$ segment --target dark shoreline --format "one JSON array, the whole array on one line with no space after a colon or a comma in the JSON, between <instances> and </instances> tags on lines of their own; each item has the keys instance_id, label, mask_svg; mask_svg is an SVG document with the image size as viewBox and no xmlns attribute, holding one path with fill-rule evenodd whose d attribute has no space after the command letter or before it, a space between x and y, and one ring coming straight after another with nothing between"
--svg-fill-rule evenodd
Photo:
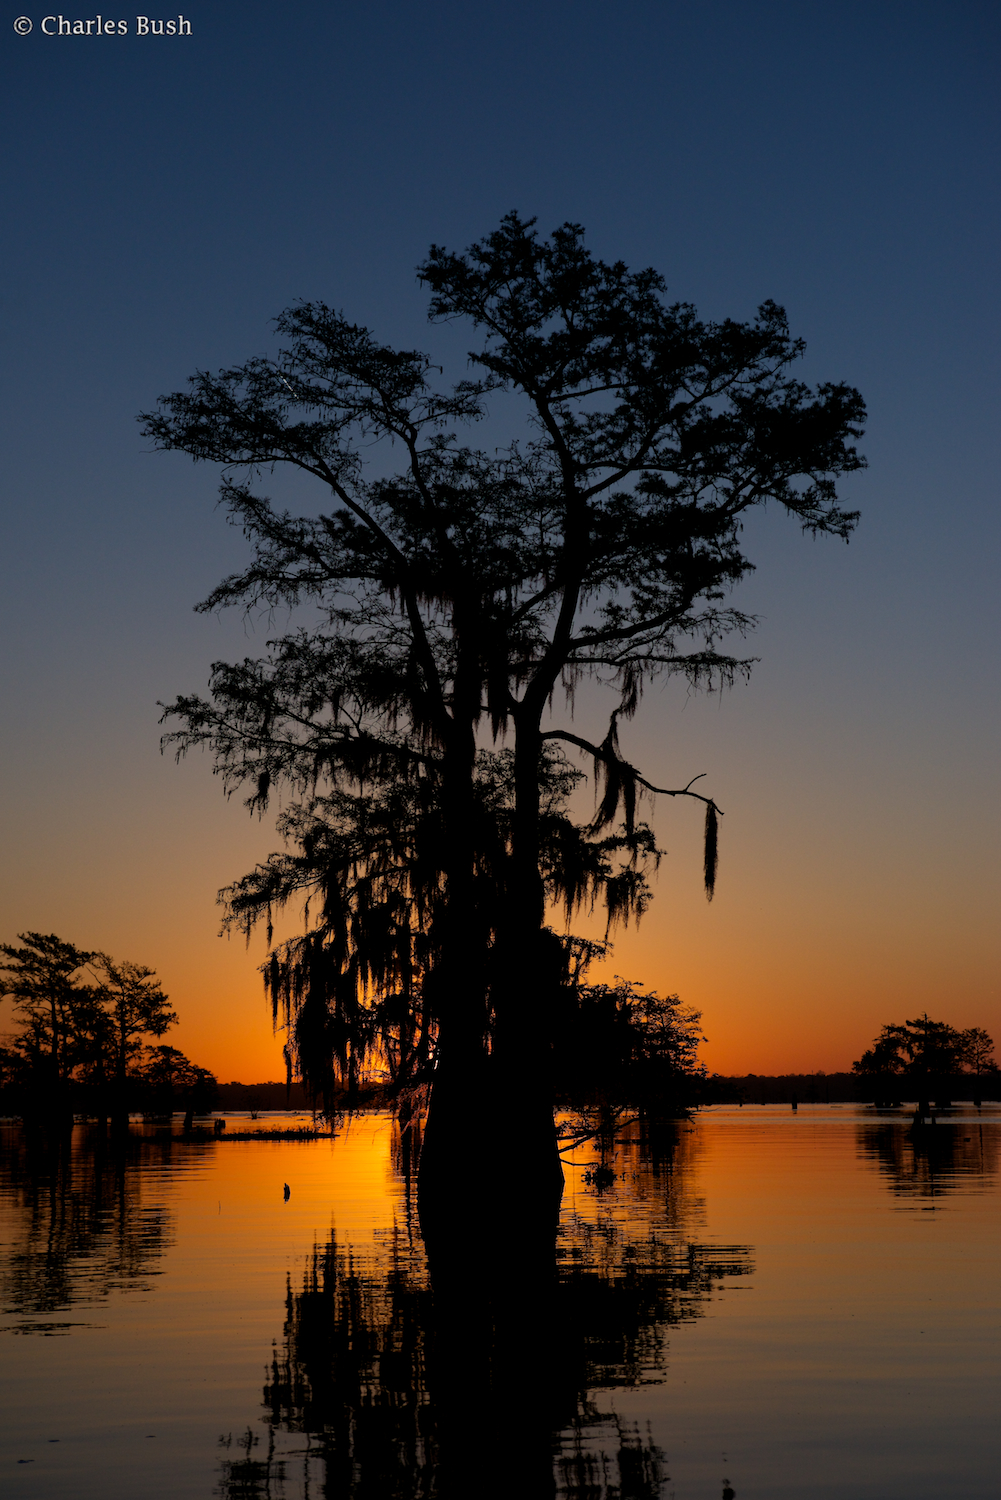
<instances>
[{"instance_id":1,"label":"dark shoreline","mask_svg":"<svg viewBox=\"0 0 1001 1500\"><path fill-rule=\"evenodd\" d=\"M817 1104L834 1103L891 1104L916 1103L920 1100L1001 1102L1001 1073L993 1071L979 1075L963 1073L920 1080L906 1076L859 1075L848 1072L774 1075L714 1075L710 1082L719 1088L719 1102L753 1104Z\"/></svg>"},{"instance_id":2,"label":"dark shoreline","mask_svg":"<svg viewBox=\"0 0 1001 1500\"><path fill-rule=\"evenodd\" d=\"M797 1104L904 1102L917 1103L920 1098L1001 1102L1001 1072L994 1071L979 1076L966 1073L931 1079L925 1085L907 1077L881 1077L854 1074L850 1072L767 1075L712 1075L704 1082L704 1103ZM218 1084L218 1110L285 1110L308 1111L311 1107L300 1084L292 1084L290 1093L283 1082L248 1084L234 1082ZM381 1104L380 1090L367 1103Z\"/></svg>"}]
</instances>

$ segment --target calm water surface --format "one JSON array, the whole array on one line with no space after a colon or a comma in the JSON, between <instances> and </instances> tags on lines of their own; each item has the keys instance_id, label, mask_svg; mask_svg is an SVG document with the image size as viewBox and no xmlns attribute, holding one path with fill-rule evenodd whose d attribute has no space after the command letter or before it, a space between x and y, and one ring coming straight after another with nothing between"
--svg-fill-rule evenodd
<instances>
[{"instance_id":1,"label":"calm water surface","mask_svg":"<svg viewBox=\"0 0 1001 1500\"><path fill-rule=\"evenodd\" d=\"M999 1111L961 1107L915 1133L905 1115L841 1105L708 1110L651 1141L621 1141L601 1162L593 1145L572 1158L548 1304L513 1328L462 1282L469 1305L445 1328L446 1288L432 1289L398 1141L386 1116L363 1115L330 1141L183 1140L160 1128L135 1126L126 1150L114 1150L95 1127L75 1126L72 1143L28 1143L19 1125L0 1125L0 1493L14 1500L57 1497L391 1497L497 1493L625 1500L814 1497L848 1500L963 1500L997 1493L1001 1468L1001 1271L998 1181ZM228 1134L291 1122L228 1117ZM473 1240L461 1249L473 1269L483 1253ZM492 1363L490 1338L508 1354Z\"/></svg>"}]
</instances>

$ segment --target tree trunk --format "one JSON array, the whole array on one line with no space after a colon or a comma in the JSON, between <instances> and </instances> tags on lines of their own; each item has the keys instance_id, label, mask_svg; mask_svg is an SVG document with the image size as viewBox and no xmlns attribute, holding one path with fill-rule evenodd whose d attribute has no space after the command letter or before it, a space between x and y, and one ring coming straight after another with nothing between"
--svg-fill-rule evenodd
<instances>
[{"instance_id":1,"label":"tree trunk","mask_svg":"<svg viewBox=\"0 0 1001 1500\"><path fill-rule=\"evenodd\" d=\"M508 1125L510 1149L521 1161L526 1186L538 1197L561 1196L564 1180L556 1135L552 1059L554 1003L563 977L564 953L558 939L545 926L545 891L540 866L540 800L539 765L543 741L532 709L517 721L515 756L515 804L512 834L512 865L497 942L493 996L497 1085Z\"/></svg>"},{"instance_id":2,"label":"tree trunk","mask_svg":"<svg viewBox=\"0 0 1001 1500\"><path fill-rule=\"evenodd\" d=\"M474 787L476 745L474 727L480 704L480 642L470 652L468 638L455 680L453 732L446 750L443 797L448 903L440 963L434 980L440 1028L439 1052L419 1172L422 1223L426 1210L445 1219L456 1193L473 1193L478 1208L517 1213L527 1208L546 1216L557 1210L565 1181L557 1146L550 1061L552 1000L563 952L545 928L545 894L540 868L540 688L516 719L514 820L510 864L488 969L487 953L490 925L476 903L477 862ZM474 610L465 608L455 614L460 634L483 627ZM494 1027L492 1051L486 1051L488 973Z\"/></svg>"},{"instance_id":3,"label":"tree trunk","mask_svg":"<svg viewBox=\"0 0 1001 1500\"><path fill-rule=\"evenodd\" d=\"M438 1030L437 1054L428 1119L422 1144L418 1178L422 1214L432 1202L444 1213L453 1194L470 1192L480 1176L494 1126L487 1048L487 929L477 901L477 846L474 783L476 755L475 721L480 699L478 653L468 637L462 647L456 675L451 721L443 759L441 794L445 903L432 938L439 955L426 981ZM470 612L456 610L457 623Z\"/></svg>"}]
</instances>

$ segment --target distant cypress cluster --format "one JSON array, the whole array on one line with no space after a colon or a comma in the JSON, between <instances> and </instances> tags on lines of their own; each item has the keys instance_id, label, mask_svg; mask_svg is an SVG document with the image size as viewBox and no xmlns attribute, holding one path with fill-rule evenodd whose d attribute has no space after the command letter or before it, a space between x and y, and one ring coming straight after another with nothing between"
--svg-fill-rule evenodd
<instances>
[{"instance_id":1,"label":"distant cypress cluster","mask_svg":"<svg viewBox=\"0 0 1001 1500\"><path fill-rule=\"evenodd\" d=\"M133 1111L166 1116L181 1107L190 1116L213 1108L217 1085L211 1072L194 1064L177 1049L158 1041L178 1020L152 969L96 951L83 950L53 934L19 933L20 945L0 944L0 997L13 999L17 1029L7 1046L0 1047L0 1105L7 1113L71 1115L76 1112L124 1120Z\"/></svg>"}]
</instances>

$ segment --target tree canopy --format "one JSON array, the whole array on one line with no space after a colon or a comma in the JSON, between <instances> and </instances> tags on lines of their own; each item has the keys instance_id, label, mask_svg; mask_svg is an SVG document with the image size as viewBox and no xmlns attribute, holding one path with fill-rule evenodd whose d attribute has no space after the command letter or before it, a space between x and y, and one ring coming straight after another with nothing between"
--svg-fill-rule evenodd
<instances>
[{"instance_id":1,"label":"tree canopy","mask_svg":"<svg viewBox=\"0 0 1001 1500\"><path fill-rule=\"evenodd\" d=\"M127 961L117 962L104 952L92 955L92 964L98 981L96 997L106 1015L110 1030L109 1045L111 1068L118 1090L123 1088L129 1072L141 1057L144 1049L143 1036L161 1037L178 1019L160 985L153 969Z\"/></svg>"},{"instance_id":2,"label":"tree canopy","mask_svg":"<svg viewBox=\"0 0 1001 1500\"><path fill-rule=\"evenodd\" d=\"M852 1071L859 1074L922 1077L968 1071L979 1074L993 1067L993 1041L985 1030L977 1027L959 1030L946 1023L933 1020L926 1013L913 1019L884 1025L874 1042L852 1066Z\"/></svg>"},{"instance_id":3,"label":"tree canopy","mask_svg":"<svg viewBox=\"0 0 1001 1500\"><path fill-rule=\"evenodd\" d=\"M16 1046L19 1053L50 1092L61 1090L72 1074L100 1045L104 1020L92 990L80 975L94 955L53 935L27 931L18 935L22 946L0 944L0 952L7 961L0 964L0 997L12 999L22 1027Z\"/></svg>"},{"instance_id":4,"label":"tree canopy","mask_svg":"<svg viewBox=\"0 0 1001 1500\"><path fill-rule=\"evenodd\" d=\"M174 1048L152 1045L149 1038L160 1038L179 1020L152 969L96 951L83 950L53 934L19 933L19 945L0 944L0 999L13 999L18 1028L0 1050L0 1082L12 1107L32 1113L77 1110L124 1116L133 1108L171 1110L175 1097L185 1098L197 1087L198 1100L209 1100L215 1081Z\"/></svg>"},{"instance_id":5,"label":"tree canopy","mask_svg":"<svg viewBox=\"0 0 1001 1500\"><path fill-rule=\"evenodd\" d=\"M558 993L567 976L566 947L547 926L547 912L604 906L609 924L642 914L660 849L637 804L644 793L698 799L706 809L705 887L712 897L717 867L717 805L689 776L667 787L627 762L619 746L619 723L636 712L644 687L660 675L681 674L697 686L721 687L750 664L724 650L726 637L754 623L729 603L730 592L752 566L740 543L744 516L773 501L807 531L847 538L858 517L839 503L835 481L864 465L855 447L865 413L859 392L840 382L809 388L791 373L803 350L775 302L764 302L751 322L703 322L690 304L669 301L661 274L595 258L576 223L543 238L515 212L462 255L435 245L418 271L433 322L463 324L473 341L467 370L451 383L425 353L391 347L322 302L299 302L276 319L279 350L214 374L203 371L141 419L155 445L222 466L222 501L251 544L252 559L197 607L291 612L288 631L270 641L266 657L213 665L209 697L181 696L167 709L177 753L207 745L226 784L260 812L280 787L283 848L224 893L230 920L249 929L295 899L308 903L307 932L273 951L265 973L272 1001L289 1027L290 1062L321 1091L379 1056L396 1080L475 1069L488 1053L542 1097ZM262 477L283 465L317 480L326 503L320 515L292 515L261 493ZM570 717L576 687L592 678L609 692L608 732L589 740ZM491 446L489 413L497 402L524 423L520 437ZM571 793L590 765L597 795L593 818L575 815Z\"/></svg>"}]
</instances>

